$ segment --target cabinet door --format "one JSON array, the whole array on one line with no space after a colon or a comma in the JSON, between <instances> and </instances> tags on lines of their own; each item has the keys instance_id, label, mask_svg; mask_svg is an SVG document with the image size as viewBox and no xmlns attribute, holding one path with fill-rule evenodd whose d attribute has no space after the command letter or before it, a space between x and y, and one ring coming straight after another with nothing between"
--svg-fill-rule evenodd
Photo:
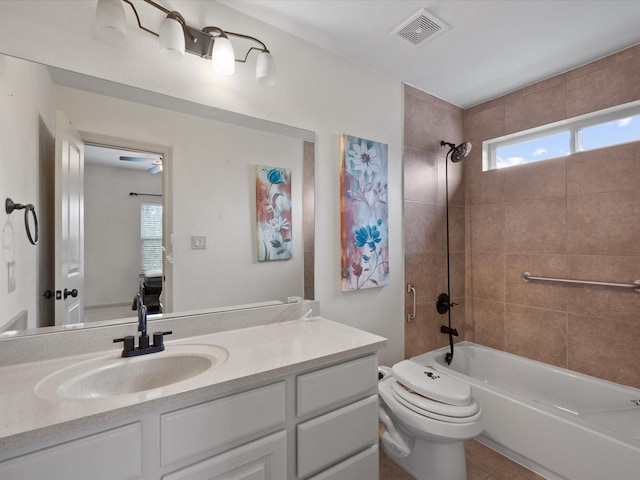
<instances>
[{"instance_id":1,"label":"cabinet door","mask_svg":"<svg viewBox=\"0 0 640 480\"><path fill-rule=\"evenodd\" d=\"M282 431L257 440L168 475L163 476L163 480L282 480L287 477L286 446L286 433Z\"/></svg>"},{"instance_id":2,"label":"cabinet door","mask_svg":"<svg viewBox=\"0 0 640 480\"><path fill-rule=\"evenodd\" d=\"M285 389L284 382L274 384L165 414L161 415L161 465L165 467L182 460L186 461L196 455L203 455L216 449L218 451L226 445L253 439L283 426L285 419Z\"/></svg>"},{"instance_id":3,"label":"cabinet door","mask_svg":"<svg viewBox=\"0 0 640 480\"><path fill-rule=\"evenodd\" d=\"M101 480L129 480L141 478L141 426L139 422L68 442L0 463L0 479L23 480L45 479L50 480Z\"/></svg>"},{"instance_id":4,"label":"cabinet door","mask_svg":"<svg viewBox=\"0 0 640 480\"><path fill-rule=\"evenodd\" d=\"M352 480L356 479L369 480L378 480L379 476L379 466L378 445L372 445L371 447L323 472L309 479L310 480Z\"/></svg>"},{"instance_id":5,"label":"cabinet door","mask_svg":"<svg viewBox=\"0 0 640 480\"><path fill-rule=\"evenodd\" d=\"M323 470L377 443L378 439L378 403L377 394L321 416L297 426L297 465L299 478L306 478Z\"/></svg>"}]
</instances>

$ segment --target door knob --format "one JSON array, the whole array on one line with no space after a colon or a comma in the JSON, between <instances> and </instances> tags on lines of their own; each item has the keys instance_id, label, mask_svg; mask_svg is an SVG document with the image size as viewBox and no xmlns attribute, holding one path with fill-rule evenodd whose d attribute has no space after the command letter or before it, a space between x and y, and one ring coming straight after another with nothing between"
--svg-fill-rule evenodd
<instances>
[{"instance_id":1,"label":"door knob","mask_svg":"<svg viewBox=\"0 0 640 480\"><path fill-rule=\"evenodd\" d=\"M78 290L76 289L74 289L70 291L69 290L65 288L64 293L64 299L66 300L67 297L70 296L75 299L78 295Z\"/></svg>"}]
</instances>

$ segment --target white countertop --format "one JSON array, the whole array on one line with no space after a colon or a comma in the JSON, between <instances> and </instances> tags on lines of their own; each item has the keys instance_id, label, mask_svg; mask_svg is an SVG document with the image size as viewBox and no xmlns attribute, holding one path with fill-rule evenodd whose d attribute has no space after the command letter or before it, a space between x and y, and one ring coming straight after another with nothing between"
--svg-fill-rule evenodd
<instances>
[{"instance_id":1,"label":"white countertop","mask_svg":"<svg viewBox=\"0 0 640 480\"><path fill-rule=\"evenodd\" d=\"M44 440L118 421L155 409L164 408L208 398L281 377L294 372L360 355L375 352L387 342L385 338L325 319L314 318L306 321L295 320L209 334L172 341L167 338L167 346L182 344L207 344L222 347L229 351L229 356L225 363L188 380L175 384L145 392L117 397L75 400L44 399L35 394L36 385L43 379L61 369L96 357L113 354L114 358L119 358L122 347L91 353L4 367L0 371L0 454ZM149 355L163 355L163 351Z\"/></svg>"}]
</instances>

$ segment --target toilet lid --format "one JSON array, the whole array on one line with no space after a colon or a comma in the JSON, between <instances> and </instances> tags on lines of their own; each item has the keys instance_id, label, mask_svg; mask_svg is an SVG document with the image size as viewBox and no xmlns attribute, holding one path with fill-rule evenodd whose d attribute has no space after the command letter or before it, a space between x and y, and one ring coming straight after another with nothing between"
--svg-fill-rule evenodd
<instances>
[{"instance_id":1,"label":"toilet lid","mask_svg":"<svg viewBox=\"0 0 640 480\"><path fill-rule=\"evenodd\" d=\"M457 406L449 405L426 398L409 390L401 384L396 381L391 384L391 389L396 400L404 406L418 414L437 420L452 423L469 423L480 419L480 406L474 398L469 405L463 406Z\"/></svg>"},{"instance_id":2,"label":"toilet lid","mask_svg":"<svg viewBox=\"0 0 640 480\"><path fill-rule=\"evenodd\" d=\"M399 382L413 391L423 396L445 404L460 406L469 405L472 401L470 385L466 383L453 378L444 373L438 371L429 366L424 366L410 360L404 360L394 365L392 369L393 377Z\"/></svg>"}]
</instances>

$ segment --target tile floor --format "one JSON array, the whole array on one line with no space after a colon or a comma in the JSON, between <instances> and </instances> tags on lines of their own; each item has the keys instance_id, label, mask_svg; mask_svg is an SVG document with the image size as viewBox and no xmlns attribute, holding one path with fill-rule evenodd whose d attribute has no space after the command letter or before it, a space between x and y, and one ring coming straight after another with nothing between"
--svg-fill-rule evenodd
<instances>
[{"instance_id":1,"label":"tile floor","mask_svg":"<svg viewBox=\"0 0 640 480\"><path fill-rule=\"evenodd\" d=\"M470 440L465 443L465 448L467 464L467 480L544 480L542 477L501 455L489 448L474 440ZM414 480L414 478L387 457L380 446L380 472L379 476L380 480Z\"/></svg>"}]
</instances>

